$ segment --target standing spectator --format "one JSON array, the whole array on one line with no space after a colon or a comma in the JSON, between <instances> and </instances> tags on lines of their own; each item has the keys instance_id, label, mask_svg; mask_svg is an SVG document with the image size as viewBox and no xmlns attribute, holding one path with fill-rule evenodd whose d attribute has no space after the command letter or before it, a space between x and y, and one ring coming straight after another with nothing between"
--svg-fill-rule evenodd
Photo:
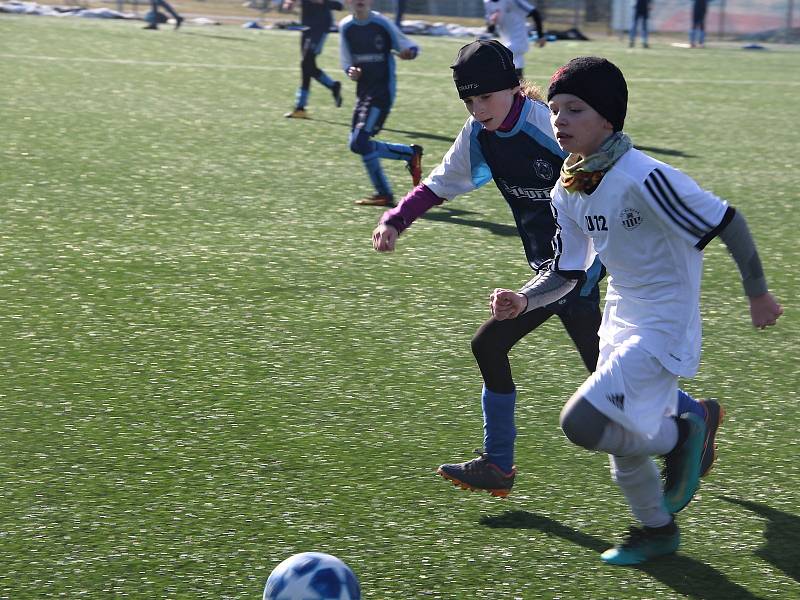
<instances>
[{"instance_id":1,"label":"standing spectator","mask_svg":"<svg viewBox=\"0 0 800 600\"><path fill-rule=\"evenodd\" d=\"M546 42L542 26L542 18L537 8L526 0L484 0L485 16L487 23L487 31L492 34L497 34L501 42L512 51L517 75L521 80L523 76L523 71L525 63L525 56L529 48L529 34L527 22L528 16L533 20L537 35L536 45L541 48Z\"/></svg>"},{"instance_id":2,"label":"standing spectator","mask_svg":"<svg viewBox=\"0 0 800 600\"><path fill-rule=\"evenodd\" d=\"M689 39L691 48L705 48L705 22L709 0L694 0L693 4L692 19L692 24L689 35Z\"/></svg>"},{"instance_id":3,"label":"standing spectator","mask_svg":"<svg viewBox=\"0 0 800 600\"><path fill-rule=\"evenodd\" d=\"M381 130L394 102L396 83L395 63L392 51L396 52L401 60L415 59L420 49L397 28L395 24L380 14L371 10L372 0L351 0L353 14L343 18L339 25L341 66L350 79L357 82L356 94L357 100L353 115L349 146L351 151L360 155L375 190L374 195L355 201L362 205L394 206L392 189L379 162L381 158L406 161L414 186L421 180L421 160L423 149L418 145L409 145L377 141L372 138Z\"/></svg>"},{"instance_id":4,"label":"standing spectator","mask_svg":"<svg viewBox=\"0 0 800 600\"><path fill-rule=\"evenodd\" d=\"M634 12L630 32L629 47L633 48L635 45L635 41L638 25L641 24L641 42L643 48L648 48L648 22L650 6L650 0L634 0L633 7Z\"/></svg>"},{"instance_id":5,"label":"standing spectator","mask_svg":"<svg viewBox=\"0 0 800 600\"><path fill-rule=\"evenodd\" d=\"M320 83L331 91L335 105L339 108L342 104L341 87L341 82L332 80L316 63L316 58L321 52L333 21L332 10L342 10L343 6L339 0L302 0L301 9L301 23L304 27L301 38L301 84L296 93L295 108L283 116L290 118L309 118L306 108L310 92L310 86L312 78ZM285 0L284 7L288 12L293 6L294 0Z\"/></svg>"}]
</instances>

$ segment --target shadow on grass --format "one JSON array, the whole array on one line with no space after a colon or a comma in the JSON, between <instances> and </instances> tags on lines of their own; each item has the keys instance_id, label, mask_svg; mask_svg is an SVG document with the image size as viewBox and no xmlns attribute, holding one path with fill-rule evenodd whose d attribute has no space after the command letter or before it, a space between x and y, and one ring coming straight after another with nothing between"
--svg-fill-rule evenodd
<instances>
[{"instance_id":1,"label":"shadow on grass","mask_svg":"<svg viewBox=\"0 0 800 600\"><path fill-rule=\"evenodd\" d=\"M440 135L414 131L391 129L393 128L384 128L382 132L400 133L401 134L407 135L415 139L427 139L448 142L452 143L455 139L455 136L444 136ZM375 137L380 137L380 133Z\"/></svg>"},{"instance_id":2,"label":"shadow on grass","mask_svg":"<svg viewBox=\"0 0 800 600\"><path fill-rule=\"evenodd\" d=\"M229 41L243 42L252 43L257 40L244 38L229 36L220 35L214 34L208 34L183 30L180 31L181 35L185 35L196 36L200 37L207 38L219 39Z\"/></svg>"},{"instance_id":3,"label":"shadow on grass","mask_svg":"<svg viewBox=\"0 0 800 600\"><path fill-rule=\"evenodd\" d=\"M656 147L642 146L636 145L635 148L643 152L663 155L667 156L680 157L693 158L696 156L682 152L684 151Z\"/></svg>"},{"instance_id":4,"label":"shadow on grass","mask_svg":"<svg viewBox=\"0 0 800 600\"><path fill-rule=\"evenodd\" d=\"M401 130L389 128L384 128L373 138L379 140L383 140L382 136L385 132L403 134L408 136L416 140L426 139L449 142L452 143L456 137L452 136L444 136L428 133L415 131ZM312 115L309 121L313 122L322 123L346 127L349 131L352 127L350 119L346 121L335 121L324 119L318 119ZM436 164L439 164L437 159Z\"/></svg>"},{"instance_id":5,"label":"shadow on grass","mask_svg":"<svg viewBox=\"0 0 800 600\"><path fill-rule=\"evenodd\" d=\"M739 505L767 519L764 537L766 542L764 546L755 552L755 554L782 571L789 577L800 583L800 549L798 545L800 541L800 517L775 509L763 504L724 496L720 498L727 502Z\"/></svg>"},{"instance_id":6,"label":"shadow on grass","mask_svg":"<svg viewBox=\"0 0 800 600\"><path fill-rule=\"evenodd\" d=\"M689 597L710 600L749 600L758 598L744 588L732 582L721 573L709 565L688 557L677 554L664 557L650 563L646 563L635 568L653 577L678 593ZM607 541L581 532L545 516L525 511L507 511L499 515L482 517L479 522L486 527L497 528L536 529L548 535L557 537L599 553L614 545ZM622 567L607 567L617 569Z\"/></svg>"},{"instance_id":7,"label":"shadow on grass","mask_svg":"<svg viewBox=\"0 0 800 600\"><path fill-rule=\"evenodd\" d=\"M452 208L448 206L440 206L438 210L430 211L420 218L431 220L485 229L496 235L505 236L517 236L518 232L515 226L500 224L478 219L468 218L464 218L464 215L477 214L471 211Z\"/></svg>"}]
</instances>

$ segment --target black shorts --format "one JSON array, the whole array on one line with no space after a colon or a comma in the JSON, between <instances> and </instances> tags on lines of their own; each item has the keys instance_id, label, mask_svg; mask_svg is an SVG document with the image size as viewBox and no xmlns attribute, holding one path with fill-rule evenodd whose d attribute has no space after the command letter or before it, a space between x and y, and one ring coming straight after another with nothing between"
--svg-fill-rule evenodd
<instances>
[{"instance_id":1,"label":"black shorts","mask_svg":"<svg viewBox=\"0 0 800 600\"><path fill-rule=\"evenodd\" d=\"M309 54L316 56L322 53L327 36L328 31L309 30L303 31L301 38L301 55L304 57Z\"/></svg>"},{"instance_id":2,"label":"black shorts","mask_svg":"<svg viewBox=\"0 0 800 600\"><path fill-rule=\"evenodd\" d=\"M391 104L387 98L378 98L368 95L358 97L352 118L351 129L362 129L371 136L375 135L382 129L391 109Z\"/></svg>"},{"instance_id":3,"label":"black shorts","mask_svg":"<svg viewBox=\"0 0 800 600\"><path fill-rule=\"evenodd\" d=\"M582 286L577 286L561 299L544 307L544 308L557 315L567 315L575 311L580 312L596 310L600 300L600 295L599 284L595 283L592 287L587 290Z\"/></svg>"}]
</instances>

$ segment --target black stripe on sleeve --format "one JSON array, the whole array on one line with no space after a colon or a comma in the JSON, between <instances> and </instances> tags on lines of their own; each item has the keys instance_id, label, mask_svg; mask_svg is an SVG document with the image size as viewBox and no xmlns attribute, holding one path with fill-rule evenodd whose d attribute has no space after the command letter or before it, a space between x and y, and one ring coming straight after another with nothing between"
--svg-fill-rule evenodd
<instances>
[{"instance_id":1,"label":"black stripe on sleeve","mask_svg":"<svg viewBox=\"0 0 800 600\"><path fill-rule=\"evenodd\" d=\"M550 202L550 207L555 223L555 232L552 241L554 256L553 270L558 270L558 264L562 250L561 228L558 223L558 212L554 203Z\"/></svg>"},{"instance_id":2,"label":"black stripe on sleeve","mask_svg":"<svg viewBox=\"0 0 800 600\"><path fill-rule=\"evenodd\" d=\"M719 235L720 232L726 228L736 214L735 208L728 206L724 215L720 223L699 240L695 246L698 250L703 250L710 241Z\"/></svg>"},{"instance_id":3,"label":"black stripe on sleeve","mask_svg":"<svg viewBox=\"0 0 800 600\"><path fill-rule=\"evenodd\" d=\"M677 225L695 237L700 237L703 233L698 231L671 205L670 199L651 173L644 182L645 187L650 193L652 197L661 208L664 213Z\"/></svg>"},{"instance_id":4,"label":"black stripe on sleeve","mask_svg":"<svg viewBox=\"0 0 800 600\"><path fill-rule=\"evenodd\" d=\"M691 215L695 220L699 222L698 228L704 231L710 230L712 227L711 223L707 222L703 216L697 213L684 203L682 198L675 192L666 176L660 170L656 169L656 173L660 177L673 196L681 206L686 213Z\"/></svg>"},{"instance_id":5,"label":"black stripe on sleeve","mask_svg":"<svg viewBox=\"0 0 800 600\"><path fill-rule=\"evenodd\" d=\"M645 180L645 186L662 209L674 223L695 237L701 238L708 230L712 229L712 225L708 223L699 215L686 205L671 185L663 173L659 169L655 169Z\"/></svg>"}]
</instances>

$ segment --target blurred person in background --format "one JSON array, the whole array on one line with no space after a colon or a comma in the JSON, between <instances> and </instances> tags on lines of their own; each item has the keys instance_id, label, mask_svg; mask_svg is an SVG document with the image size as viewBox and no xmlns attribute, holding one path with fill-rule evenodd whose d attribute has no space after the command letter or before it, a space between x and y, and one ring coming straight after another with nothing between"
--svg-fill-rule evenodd
<instances>
[{"instance_id":1,"label":"blurred person in background","mask_svg":"<svg viewBox=\"0 0 800 600\"><path fill-rule=\"evenodd\" d=\"M290 118L309 118L306 108L310 93L311 80L314 79L331 91L336 108L342 105L341 83L330 78L316 63L316 57L322 52L324 44L333 22L332 10L342 10L343 6L339 0L301 0L301 23L304 27L301 38L301 84L296 93L294 109L283 116ZM294 0L286 0L283 4L284 10L289 11L293 8Z\"/></svg>"},{"instance_id":2,"label":"blurred person in background","mask_svg":"<svg viewBox=\"0 0 800 600\"><path fill-rule=\"evenodd\" d=\"M639 24L641 24L641 43L643 48L648 48L648 22L650 6L650 0L634 0L633 7L634 14L630 30L629 47L633 48L635 45L635 40Z\"/></svg>"},{"instance_id":3,"label":"blurred person in background","mask_svg":"<svg viewBox=\"0 0 800 600\"><path fill-rule=\"evenodd\" d=\"M543 32L541 15L536 7L525 0L484 0L485 15L488 33L498 36L502 44L512 51L517 75L521 79L523 75L526 54L529 48L529 34L527 20L528 16L532 19L537 33L536 44L539 48L547 44Z\"/></svg>"},{"instance_id":4,"label":"blurred person in background","mask_svg":"<svg viewBox=\"0 0 800 600\"><path fill-rule=\"evenodd\" d=\"M691 48L705 48L705 22L709 0L694 0L693 4L692 19L692 24L689 35L689 39Z\"/></svg>"},{"instance_id":5,"label":"blurred person in background","mask_svg":"<svg viewBox=\"0 0 800 600\"><path fill-rule=\"evenodd\" d=\"M184 19L180 16L166 0L151 0L151 10L147 19L149 22L143 29L150 30L158 30L158 18L159 14L158 7L161 6L174 18L174 29L179 29Z\"/></svg>"}]
</instances>

